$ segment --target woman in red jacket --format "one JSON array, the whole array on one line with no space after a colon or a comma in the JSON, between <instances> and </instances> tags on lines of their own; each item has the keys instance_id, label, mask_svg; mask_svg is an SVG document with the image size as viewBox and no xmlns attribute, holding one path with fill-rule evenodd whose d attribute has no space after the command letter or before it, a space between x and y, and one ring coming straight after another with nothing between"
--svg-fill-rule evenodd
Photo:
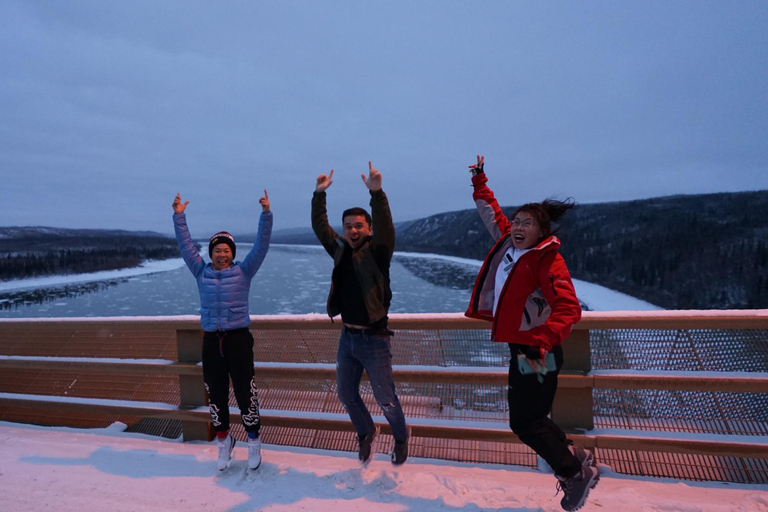
<instances>
[{"instance_id":1,"label":"woman in red jacket","mask_svg":"<svg viewBox=\"0 0 768 512\"><path fill-rule=\"evenodd\" d=\"M595 486L599 477L597 469L591 466L593 458L589 451L571 445L564 433L549 417L557 387L557 377L563 363L562 341L570 334L572 326L581 319L581 309L565 261L558 252L561 243L552 233L552 223L557 221L575 204L552 200L525 204L516 210L511 221L504 215L487 183L488 179L484 172L484 157L478 155L477 164L470 166L474 191L473 198L484 223L496 241L484 262L475 284L466 316L492 321L491 341L507 343L511 351L508 396L511 428L525 444L529 446L552 467L565 493L560 505L566 510L576 510L584 504L590 488Z\"/></svg>"}]
</instances>

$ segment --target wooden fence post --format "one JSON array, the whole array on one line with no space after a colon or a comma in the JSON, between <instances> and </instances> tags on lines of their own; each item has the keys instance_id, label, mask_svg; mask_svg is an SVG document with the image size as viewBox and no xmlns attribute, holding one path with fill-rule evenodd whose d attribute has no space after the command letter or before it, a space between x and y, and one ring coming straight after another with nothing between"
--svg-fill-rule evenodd
<instances>
[{"instance_id":1,"label":"wooden fence post","mask_svg":"<svg viewBox=\"0 0 768 512\"><path fill-rule=\"evenodd\" d=\"M195 408L209 405L201 372L201 375L179 375L180 408ZM176 329L178 362L196 364L201 361L202 349L202 334L200 330L188 330ZM210 423L194 421L182 421L183 441L204 440L210 441L213 437Z\"/></svg>"},{"instance_id":2,"label":"wooden fence post","mask_svg":"<svg viewBox=\"0 0 768 512\"><path fill-rule=\"evenodd\" d=\"M552 420L565 430L581 429L591 430L594 426L593 409L593 400L591 380L587 379L583 387L569 387L559 386L556 395L552 409ZM573 330L570 336L563 342L564 362L561 374L573 373L585 374L591 371L591 353L589 337L590 330Z\"/></svg>"}]
</instances>

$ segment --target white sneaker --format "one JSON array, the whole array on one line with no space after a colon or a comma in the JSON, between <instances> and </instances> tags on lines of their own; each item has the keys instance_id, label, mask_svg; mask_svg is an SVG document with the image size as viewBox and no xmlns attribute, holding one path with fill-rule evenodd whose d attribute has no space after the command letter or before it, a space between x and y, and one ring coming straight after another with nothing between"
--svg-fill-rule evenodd
<instances>
[{"instance_id":1,"label":"white sneaker","mask_svg":"<svg viewBox=\"0 0 768 512\"><path fill-rule=\"evenodd\" d=\"M229 433L226 438L223 439L217 438L218 452L218 467L219 471L224 471L230 466L232 457L232 452L236 442L235 438Z\"/></svg>"},{"instance_id":2,"label":"white sneaker","mask_svg":"<svg viewBox=\"0 0 768 512\"><path fill-rule=\"evenodd\" d=\"M251 470L257 470L261 463L261 443L259 437L255 438L251 438L249 437L247 441L248 449L248 465Z\"/></svg>"}]
</instances>

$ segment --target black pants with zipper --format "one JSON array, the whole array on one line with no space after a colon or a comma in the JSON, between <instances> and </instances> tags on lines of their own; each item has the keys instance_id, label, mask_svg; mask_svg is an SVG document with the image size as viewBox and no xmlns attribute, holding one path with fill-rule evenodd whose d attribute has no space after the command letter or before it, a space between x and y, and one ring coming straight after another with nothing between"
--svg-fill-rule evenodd
<instances>
[{"instance_id":1,"label":"black pants with zipper","mask_svg":"<svg viewBox=\"0 0 768 512\"><path fill-rule=\"evenodd\" d=\"M571 443L567 439L565 434L549 417L557 388L558 375L563 363L563 354L562 347L558 346L553 349L557 370L548 372L543 378L543 382L539 382L536 374L521 374L518 368L517 354L526 353L527 345L509 344L511 353L509 376L508 398L510 414L510 426L514 433L550 465L557 475L566 478L572 477L580 471L581 465L579 461L571 452L568 447Z\"/></svg>"},{"instance_id":2,"label":"black pants with zipper","mask_svg":"<svg viewBox=\"0 0 768 512\"><path fill-rule=\"evenodd\" d=\"M204 382L209 395L209 404L214 430L221 432L229 430L230 425L229 406L229 386L230 376L236 400L242 416L242 421L246 431L258 433L260 429L259 407L254 374L253 337L248 328L241 328L228 331L204 332L202 358Z\"/></svg>"}]
</instances>

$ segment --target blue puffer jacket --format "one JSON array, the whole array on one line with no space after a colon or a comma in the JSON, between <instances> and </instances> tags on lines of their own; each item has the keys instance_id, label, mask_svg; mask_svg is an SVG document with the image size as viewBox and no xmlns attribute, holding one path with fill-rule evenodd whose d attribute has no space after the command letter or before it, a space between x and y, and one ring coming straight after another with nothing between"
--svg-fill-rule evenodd
<instances>
[{"instance_id":1,"label":"blue puffer jacket","mask_svg":"<svg viewBox=\"0 0 768 512\"><path fill-rule=\"evenodd\" d=\"M186 222L185 214L173 214L176 239L186 264L196 279L200 297L201 307L200 311L202 328L206 331L229 330L250 326L250 320L248 298L252 279L262 264L269 247L273 218L272 212L261 212L257 236L253 247L242 262L235 261L230 267L222 270L214 270L211 263L205 263L199 253L190 235Z\"/></svg>"}]
</instances>

